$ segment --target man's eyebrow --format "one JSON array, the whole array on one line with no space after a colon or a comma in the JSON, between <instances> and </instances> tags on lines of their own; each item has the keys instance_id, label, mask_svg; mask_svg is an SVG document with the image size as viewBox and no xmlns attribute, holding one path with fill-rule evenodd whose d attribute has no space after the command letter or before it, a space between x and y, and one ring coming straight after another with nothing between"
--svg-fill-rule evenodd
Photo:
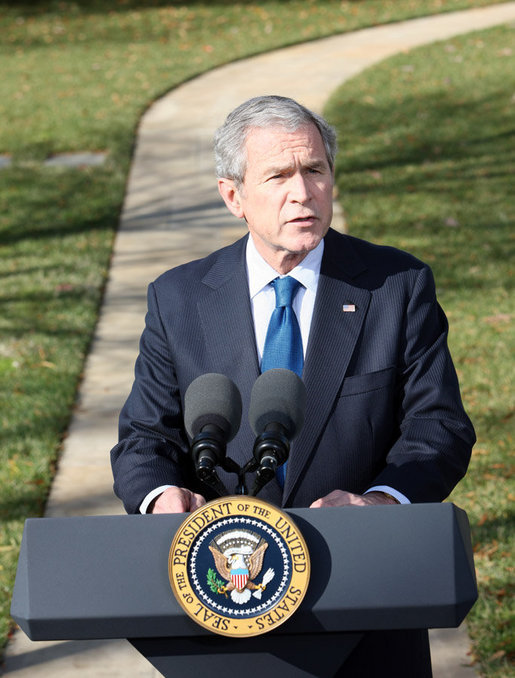
<instances>
[{"instance_id":1,"label":"man's eyebrow","mask_svg":"<svg viewBox=\"0 0 515 678\"><path fill-rule=\"evenodd\" d=\"M308 162L304 163L303 166L304 166L311 169L327 169L329 165L328 161L323 159L315 159L315 160Z\"/></svg>"},{"instance_id":2,"label":"man's eyebrow","mask_svg":"<svg viewBox=\"0 0 515 678\"><path fill-rule=\"evenodd\" d=\"M286 172L290 172L294 165L289 163L285 163L283 164L279 164L268 166L263 170L263 176L269 176L280 175Z\"/></svg>"},{"instance_id":3,"label":"man's eyebrow","mask_svg":"<svg viewBox=\"0 0 515 678\"><path fill-rule=\"evenodd\" d=\"M314 159L301 163L301 168L305 169L309 169L322 170L328 169L329 165L328 161L324 159ZM270 175L281 174L281 173L290 171L295 167L295 163L286 163L282 165L274 165L266 168L265 174Z\"/></svg>"}]
</instances>

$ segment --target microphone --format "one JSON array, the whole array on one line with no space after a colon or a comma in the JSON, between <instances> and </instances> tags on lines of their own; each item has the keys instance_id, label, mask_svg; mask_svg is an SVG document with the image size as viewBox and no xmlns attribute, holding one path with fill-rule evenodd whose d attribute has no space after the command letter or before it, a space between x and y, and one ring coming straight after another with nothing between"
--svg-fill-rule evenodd
<instances>
[{"instance_id":1,"label":"microphone","mask_svg":"<svg viewBox=\"0 0 515 678\"><path fill-rule=\"evenodd\" d=\"M277 468L287 460L290 448L290 442L302 428L306 403L306 390L303 381L292 371L282 368L268 370L259 376L252 389L249 411L249 423L257 437L253 449L254 461L257 466L256 480L251 495L255 496L259 490L275 476Z\"/></svg>"},{"instance_id":2,"label":"microphone","mask_svg":"<svg viewBox=\"0 0 515 678\"><path fill-rule=\"evenodd\" d=\"M192 439L191 450L197 475L203 481L215 488L221 496L229 494L219 479L215 469L217 465L224 465L227 443L234 438L240 426L242 407L241 395L235 384L223 374L208 373L197 377L189 386L185 394L184 407L184 421L187 432Z\"/></svg>"}]
</instances>

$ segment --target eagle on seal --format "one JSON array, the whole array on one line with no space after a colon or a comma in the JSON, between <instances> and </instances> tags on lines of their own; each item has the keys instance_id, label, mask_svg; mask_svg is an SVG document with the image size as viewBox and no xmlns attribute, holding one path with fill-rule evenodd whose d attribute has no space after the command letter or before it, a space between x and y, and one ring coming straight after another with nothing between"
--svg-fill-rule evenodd
<instances>
[{"instance_id":1,"label":"eagle on seal","mask_svg":"<svg viewBox=\"0 0 515 678\"><path fill-rule=\"evenodd\" d=\"M261 573L265 552L268 546L267 542L258 535L248 530L233 530L217 536L210 544L209 548L213 556L217 572L229 583L217 589L218 593L225 594L230 593L232 599L235 603L243 604L249 601L252 594L259 599L263 591L274 576L274 570L269 568L265 574L261 583L257 585L253 580Z\"/></svg>"}]
</instances>

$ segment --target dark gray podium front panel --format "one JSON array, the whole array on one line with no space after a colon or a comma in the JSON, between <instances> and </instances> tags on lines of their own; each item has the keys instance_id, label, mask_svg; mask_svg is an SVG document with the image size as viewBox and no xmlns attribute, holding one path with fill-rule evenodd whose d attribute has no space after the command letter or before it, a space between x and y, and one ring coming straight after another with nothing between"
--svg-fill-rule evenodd
<instances>
[{"instance_id":1,"label":"dark gray podium front panel","mask_svg":"<svg viewBox=\"0 0 515 678\"><path fill-rule=\"evenodd\" d=\"M288 510L302 532L309 548L311 560L311 581L306 597L297 613L277 629L276 634L291 634L458 626L477 598L477 593L467 517L465 513L451 504L423 504L403 506ZM173 536L184 517L177 515L28 519L25 526L11 610L12 617L32 640L212 636L187 617L174 598L168 579L168 555Z\"/></svg>"}]
</instances>

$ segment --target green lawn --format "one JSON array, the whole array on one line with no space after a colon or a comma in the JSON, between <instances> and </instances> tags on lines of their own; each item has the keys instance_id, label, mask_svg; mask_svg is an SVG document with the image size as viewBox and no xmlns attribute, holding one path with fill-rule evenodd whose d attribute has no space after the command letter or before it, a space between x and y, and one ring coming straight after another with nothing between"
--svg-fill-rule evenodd
<instances>
[{"instance_id":1,"label":"green lawn","mask_svg":"<svg viewBox=\"0 0 515 678\"><path fill-rule=\"evenodd\" d=\"M0 155L8 154L13 166L0 171L0 485L0 648L10 629L8 609L24 518L42 514L99 308L139 116L156 97L178 84L214 66L271 48L388 21L460 8L493 4L490 0L313 1L301 0L266 2L172 2L124 0L0 2ZM476 214L472 206L477 199L495 215L495 229L481 225L489 237L473 253L479 263L435 267L443 301L453 323L453 340L469 337L466 353L458 359L468 406L481 432L473 473L459 498L474 518L479 559L500 559L504 546L496 531L502 530L505 492L498 498L493 491L504 472L496 450L511 446L502 420L505 414L507 370L501 366L501 355L509 356L502 270L508 260L501 230L509 225L508 178L502 165L473 162L490 138L500 138L500 148L507 150L509 138L495 119L485 133L485 111L497 111L497 102L508 86L510 74L505 72L510 59L498 56L504 74L494 94L487 86L491 75L475 81L477 123L472 133L456 112L460 98L469 94L449 91L445 129L433 127L433 100L429 98L424 109L430 163L422 167L435 191L446 194L453 162L459 162L463 188L443 217L418 204L420 178L403 173L420 165L420 154L402 131L405 101L393 99L403 118L397 125L399 132L383 145L378 132L390 108L377 112L366 133L380 151L371 169L359 148L341 160L343 172L359 183L352 190L394 202L395 224L369 234L421 253L435 265L443 254L468 260L464 249L470 241L465 212ZM53 153L76 150L104 150L109 156L104 167L76 170L43 168L41 161ZM487 247L491 308L485 316L471 300L473 287L480 289L486 272L477 257ZM353 214L350 186L346 179L342 191L352 230L369 235L359 223L368 224L373 201L361 201L362 215ZM444 135L457 136L467 147L448 155ZM498 610L492 602L478 617L487 628ZM354 110L374 116L374 105L357 97ZM452 80L460 53L446 52ZM416 73L400 67L399 83L414 81ZM475 178L483 172L492 181L481 190ZM346 122L345 138L360 139ZM480 318L479 323L464 323L467 316ZM495 644L487 653L501 652ZM487 396L492 409L483 406Z\"/></svg>"},{"instance_id":2,"label":"green lawn","mask_svg":"<svg viewBox=\"0 0 515 678\"><path fill-rule=\"evenodd\" d=\"M330 100L326 113L339 130L341 140L337 183L351 232L361 237L406 249L433 265L439 297L451 324L450 345L460 377L465 404L479 435L469 473L450 498L467 511L470 520L481 596L468 619L470 632L475 642L474 657L480 661L484 675L507 678L514 657L513 628L513 511L515 492L512 476L513 428L512 390L515 343L513 324L515 305L511 275L515 226L514 157L515 27L505 27L472 34L394 57L342 86Z\"/></svg>"}]
</instances>

